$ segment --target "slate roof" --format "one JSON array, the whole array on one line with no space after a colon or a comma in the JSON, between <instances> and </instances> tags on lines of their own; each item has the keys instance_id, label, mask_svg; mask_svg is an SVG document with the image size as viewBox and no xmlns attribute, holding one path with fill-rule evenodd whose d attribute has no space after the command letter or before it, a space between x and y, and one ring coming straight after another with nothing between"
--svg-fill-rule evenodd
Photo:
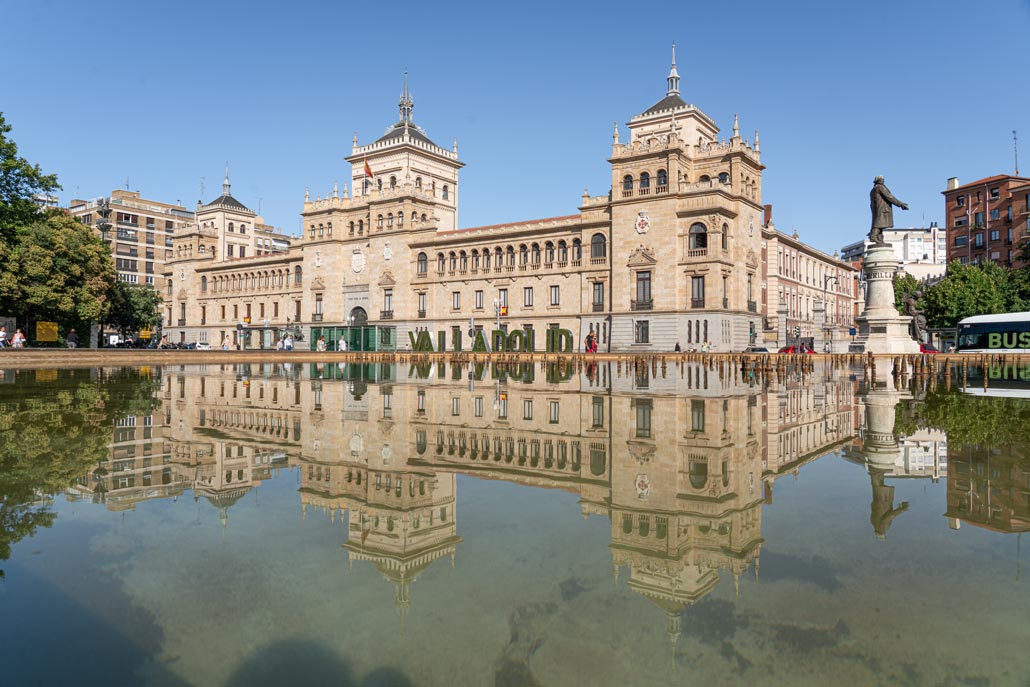
<instances>
[{"instance_id":1,"label":"slate roof","mask_svg":"<svg viewBox=\"0 0 1030 687\"><path fill-rule=\"evenodd\" d=\"M666 96L666 97L644 112L645 115L663 111L687 106L687 103L677 94L672 94Z\"/></svg>"},{"instance_id":2,"label":"slate roof","mask_svg":"<svg viewBox=\"0 0 1030 687\"><path fill-rule=\"evenodd\" d=\"M223 194L211 202L205 205L204 207L223 207L250 212L252 211L231 195Z\"/></svg>"},{"instance_id":3,"label":"slate roof","mask_svg":"<svg viewBox=\"0 0 1030 687\"><path fill-rule=\"evenodd\" d=\"M425 135L421 128L409 123L406 128L404 122L398 122L389 129L385 135L377 139L376 143L402 138L406 129L411 138L434 146L439 147Z\"/></svg>"}]
</instances>

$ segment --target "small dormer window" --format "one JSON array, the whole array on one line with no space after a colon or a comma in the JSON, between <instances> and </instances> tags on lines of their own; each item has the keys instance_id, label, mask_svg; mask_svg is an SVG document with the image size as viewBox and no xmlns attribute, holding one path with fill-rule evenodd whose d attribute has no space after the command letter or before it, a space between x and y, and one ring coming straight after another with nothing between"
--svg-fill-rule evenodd
<instances>
[{"instance_id":1,"label":"small dormer window","mask_svg":"<svg viewBox=\"0 0 1030 687\"><path fill-rule=\"evenodd\" d=\"M389 180L389 185L390 189L395 189L397 186L397 181L395 176L391 176Z\"/></svg>"},{"instance_id":2,"label":"small dormer window","mask_svg":"<svg viewBox=\"0 0 1030 687\"><path fill-rule=\"evenodd\" d=\"M418 190L422 190L422 181L421 177L416 177L415 182L415 189Z\"/></svg>"},{"instance_id":3,"label":"small dormer window","mask_svg":"<svg viewBox=\"0 0 1030 687\"><path fill-rule=\"evenodd\" d=\"M728 184L729 182L729 174L725 172L721 172L718 177L721 184Z\"/></svg>"},{"instance_id":4,"label":"small dormer window","mask_svg":"<svg viewBox=\"0 0 1030 687\"><path fill-rule=\"evenodd\" d=\"M234 225L231 221L228 225L228 232L234 232Z\"/></svg>"}]
</instances>

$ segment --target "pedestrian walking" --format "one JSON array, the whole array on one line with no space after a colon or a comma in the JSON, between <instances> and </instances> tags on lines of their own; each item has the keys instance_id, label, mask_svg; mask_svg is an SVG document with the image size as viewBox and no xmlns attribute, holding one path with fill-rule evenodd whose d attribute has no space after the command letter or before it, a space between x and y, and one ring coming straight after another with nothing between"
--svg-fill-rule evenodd
<instances>
[{"instance_id":1,"label":"pedestrian walking","mask_svg":"<svg viewBox=\"0 0 1030 687\"><path fill-rule=\"evenodd\" d=\"M25 342L25 337L19 327L13 336L11 344L13 348L18 349L24 348Z\"/></svg>"},{"instance_id":2,"label":"pedestrian walking","mask_svg":"<svg viewBox=\"0 0 1030 687\"><path fill-rule=\"evenodd\" d=\"M223 339L221 347L222 347L222 350L226 351L230 350L230 341L228 336L224 336Z\"/></svg>"},{"instance_id":3,"label":"pedestrian walking","mask_svg":"<svg viewBox=\"0 0 1030 687\"><path fill-rule=\"evenodd\" d=\"M338 351L346 352L348 349L348 345L345 338L342 334L338 343Z\"/></svg>"},{"instance_id":4,"label":"pedestrian walking","mask_svg":"<svg viewBox=\"0 0 1030 687\"><path fill-rule=\"evenodd\" d=\"M678 341L677 341L674 348L674 352L680 352L682 351L680 342Z\"/></svg>"},{"instance_id":5,"label":"pedestrian walking","mask_svg":"<svg viewBox=\"0 0 1030 687\"><path fill-rule=\"evenodd\" d=\"M288 352L292 351L294 347L294 343L292 335L287 334L284 340L284 349Z\"/></svg>"},{"instance_id":6,"label":"pedestrian walking","mask_svg":"<svg viewBox=\"0 0 1030 687\"><path fill-rule=\"evenodd\" d=\"M324 336L320 336L316 343L316 350L319 352L325 352L327 349L327 347Z\"/></svg>"},{"instance_id":7,"label":"pedestrian walking","mask_svg":"<svg viewBox=\"0 0 1030 687\"><path fill-rule=\"evenodd\" d=\"M7 332L5 326L0 326L0 348L8 347Z\"/></svg>"},{"instance_id":8,"label":"pedestrian walking","mask_svg":"<svg viewBox=\"0 0 1030 687\"><path fill-rule=\"evenodd\" d=\"M67 348L72 349L77 348L78 342L78 338L76 333L74 329L70 329L66 337L66 344Z\"/></svg>"}]
</instances>

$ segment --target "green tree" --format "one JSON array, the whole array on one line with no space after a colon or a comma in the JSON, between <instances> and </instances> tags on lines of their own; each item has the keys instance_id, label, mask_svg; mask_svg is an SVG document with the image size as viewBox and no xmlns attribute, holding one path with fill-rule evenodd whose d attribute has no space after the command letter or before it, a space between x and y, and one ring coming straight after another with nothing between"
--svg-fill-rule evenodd
<instances>
[{"instance_id":1,"label":"green tree","mask_svg":"<svg viewBox=\"0 0 1030 687\"><path fill-rule=\"evenodd\" d=\"M137 332L143 329L155 329L160 322L160 317L158 309L162 301L160 294L151 285L135 286L116 280L111 293L111 310L105 322L123 334Z\"/></svg>"},{"instance_id":2,"label":"green tree","mask_svg":"<svg viewBox=\"0 0 1030 687\"><path fill-rule=\"evenodd\" d=\"M954 260L948 266L946 276L940 281L928 288L924 295L925 310L929 326L937 328L955 327L961 319L978 314L990 314L1010 312L1013 306L1018 303L1011 285L1009 272L991 261L978 265L964 265Z\"/></svg>"},{"instance_id":3,"label":"green tree","mask_svg":"<svg viewBox=\"0 0 1030 687\"><path fill-rule=\"evenodd\" d=\"M50 213L44 216L37 215L32 223L15 228L14 243L0 250L0 312L16 314L24 322L44 320L55 321L65 330L104 320L110 311L110 295L116 280L114 265L108 248L88 227L62 213Z\"/></svg>"},{"instance_id":4,"label":"green tree","mask_svg":"<svg viewBox=\"0 0 1030 687\"><path fill-rule=\"evenodd\" d=\"M17 146L8 136L12 128L6 121L0 111L0 243L10 243L13 239L17 227L30 223L39 217L40 209L33 201L34 194L48 194L60 189L55 175L44 175L38 165L33 165L18 155Z\"/></svg>"}]
</instances>

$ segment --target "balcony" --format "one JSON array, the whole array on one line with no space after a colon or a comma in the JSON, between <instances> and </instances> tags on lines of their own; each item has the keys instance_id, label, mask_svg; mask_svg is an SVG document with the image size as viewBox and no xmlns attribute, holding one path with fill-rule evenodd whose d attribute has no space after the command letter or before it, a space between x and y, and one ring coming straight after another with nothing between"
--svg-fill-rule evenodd
<instances>
[{"instance_id":1,"label":"balcony","mask_svg":"<svg viewBox=\"0 0 1030 687\"><path fill-rule=\"evenodd\" d=\"M182 318L177 321L179 327L183 327L186 326L186 319Z\"/></svg>"},{"instance_id":2,"label":"balcony","mask_svg":"<svg viewBox=\"0 0 1030 687\"><path fill-rule=\"evenodd\" d=\"M757 313L757 305L756 301L750 300L747 303L748 311L752 313Z\"/></svg>"},{"instance_id":3,"label":"balcony","mask_svg":"<svg viewBox=\"0 0 1030 687\"><path fill-rule=\"evenodd\" d=\"M580 267L581 265L581 259L576 258L578 259L573 259L571 262L571 266L574 267Z\"/></svg>"},{"instance_id":4,"label":"balcony","mask_svg":"<svg viewBox=\"0 0 1030 687\"><path fill-rule=\"evenodd\" d=\"M602 256L603 257L591 257L590 262L591 265L603 265L607 263L607 258Z\"/></svg>"},{"instance_id":5,"label":"balcony","mask_svg":"<svg viewBox=\"0 0 1030 687\"><path fill-rule=\"evenodd\" d=\"M687 252L687 258L707 257L708 251L707 247L703 248L699 248L689 249Z\"/></svg>"},{"instance_id":6,"label":"balcony","mask_svg":"<svg viewBox=\"0 0 1030 687\"><path fill-rule=\"evenodd\" d=\"M322 322L324 317L323 313L313 313L312 316L312 322Z\"/></svg>"},{"instance_id":7,"label":"balcony","mask_svg":"<svg viewBox=\"0 0 1030 687\"><path fill-rule=\"evenodd\" d=\"M390 310L382 310L380 320L392 320L394 317L394 313L392 309Z\"/></svg>"},{"instance_id":8,"label":"balcony","mask_svg":"<svg viewBox=\"0 0 1030 687\"><path fill-rule=\"evenodd\" d=\"M705 298L691 298L691 308L705 308Z\"/></svg>"},{"instance_id":9,"label":"balcony","mask_svg":"<svg viewBox=\"0 0 1030 687\"><path fill-rule=\"evenodd\" d=\"M423 320L426 316L426 310L418 310L417 313L417 317Z\"/></svg>"},{"instance_id":10,"label":"balcony","mask_svg":"<svg viewBox=\"0 0 1030 687\"><path fill-rule=\"evenodd\" d=\"M423 271L420 271L416 273L416 279L426 279L428 276L427 272Z\"/></svg>"},{"instance_id":11,"label":"balcony","mask_svg":"<svg viewBox=\"0 0 1030 687\"><path fill-rule=\"evenodd\" d=\"M648 299L646 300L631 300L631 310L636 311L649 311L653 309L653 300Z\"/></svg>"}]
</instances>

